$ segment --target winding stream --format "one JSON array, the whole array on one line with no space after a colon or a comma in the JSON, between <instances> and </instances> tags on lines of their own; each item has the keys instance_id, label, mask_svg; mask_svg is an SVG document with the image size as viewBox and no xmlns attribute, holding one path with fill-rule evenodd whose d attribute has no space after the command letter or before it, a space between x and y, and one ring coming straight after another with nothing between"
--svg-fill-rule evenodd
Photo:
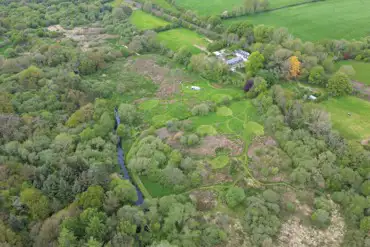
<instances>
[{"instance_id":1,"label":"winding stream","mask_svg":"<svg viewBox=\"0 0 370 247\"><path fill-rule=\"evenodd\" d=\"M123 173L123 175L124 179L128 180L135 186L138 199L135 203L135 205L140 205L144 202L144 198L142 193L138 187L131 179L127 168L125 165L125 161L124 156L125 158L124 152L122 146L122 142L121 137L119 137L117 146L117 150L118 162ZM115 130L117 130L118 126L120 123L120 118L116 107L114 111L115 113L115 122L116 120Z\"/></svg>"}]
</instances>

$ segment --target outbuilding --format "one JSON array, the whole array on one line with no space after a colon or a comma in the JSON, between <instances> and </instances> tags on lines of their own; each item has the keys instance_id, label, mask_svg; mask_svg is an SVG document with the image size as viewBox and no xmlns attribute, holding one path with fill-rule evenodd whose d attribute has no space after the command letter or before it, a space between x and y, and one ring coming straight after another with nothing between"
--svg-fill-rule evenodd
<instances>
[{"instance_id":1,"label":"outbuilding","mask_svg":"<svg viewBox=\"0 0 370 247\"><path fill-rule=\"evenodd\" d=\"M316 96L312 95L311 95L307 98L313 101L314 101L318 98Z\"/></svg>"}]
</instances>

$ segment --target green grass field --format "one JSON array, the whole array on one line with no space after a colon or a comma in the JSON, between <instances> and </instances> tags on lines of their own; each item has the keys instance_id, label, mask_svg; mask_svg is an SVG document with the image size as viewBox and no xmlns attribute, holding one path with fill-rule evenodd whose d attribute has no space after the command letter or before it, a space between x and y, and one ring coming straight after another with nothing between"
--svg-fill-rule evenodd
<instances>
[{"instance_id":1,"label":"green grass field","mask_svg":"<svg viewBox=\"0 0 370 247\"><path fill-rule=\"evenodd\" d=\"M175 51L176 51L182 47L186 46L187 47L192 51L192 53L196 54L201 52L202 51L194 46L195 45L196 45L207 48L208 43L204 37L193 31L186 29L180 28L178 29L174 29L162 32L160 32L157 36L160 42L162 42L169 48Z\"/></svg>"},{"instance_id":2,"label":"green grass field","mask_svg":"<svg viewBox=\"0 0 370 247\"><path fill-rule=\"evenodd\" d=\"M370 1L356 0L327 0L313 3L265 13L226 20L224 24L229 24L240 21L248 21L254 24L264 24L279 27L287 27L292 34L304 40L340 39L357 39L370 34L370 29L368 25L370 17Z\"/></svg>"},{"instance_id":3,"label":"green grass field","mask_svg":"<svg viewBox=\"0 0 370 247\"><path fill-rule=\"evenodd\" d=\"M151 196L155 198L157 197L161 197L166 196L172 194L174 194L174 191L173 191L169 188L164 187L160 184L159 183L150 181L147 177L143 176L140 179Z\"/></svg>"},{"instance_id":4,"label":"green grass field","mask_svg":"<svg viewBox=\"0 0 370 247\"><path fill-rule=\"evenodd\" d=\"M171 23L157 17L144 12L140 10L137 10L133 12L133 13L130 17L130 22L134 25L140 30L147 30L165 26Z\"/></svg>"},{"instance_id":5,"label":"green grass field","mask_svg":"<svg viewBox=\"0 0 370 247\"><path fill-rule=\"evenodd\" d=\"M356 74L354 78L354 80L361 82L365 84L370 85L370 63L361 62L357 61L342 61L336 64L338 70L342 65L352 65L356 72Z\"/></svg>"},{"instance_id":6,"label":"green grass field","mask_svg":"<svg viewBox=\"0 0 370 247\"><path fill-rule=\"evenodd\" d=\"M336 129L346 138L353 140L359 141L366 138L370 138L370 102L351 96L336 98L332 98L327 101L321 103L324 108L330 113L333 124L334 129ZM351 116L348 116L348 113L351 113Z\"/></svg>"},{"instance_id":7,"label":"green grass field","mask_svg":"<svg viewBox=\"0 0 370 247\"><path fill-rule=\"evenodd\" d=\"M160 7L161 8L165 9L170 10L176 13L179 12L175 7L170 4L165 0L152 0L154 1L150 1L154 4Z\"/></svg>"},{"instance_id":8,"label":"green grass field","mask_svg":"<svg viewBox=\"0 0 370 247\"><path fill-rule=\"evenodd\" d=\"M232 11L234 8L243 7L245 1L241 0L205 0L201 1L197 0L177 0L176 3L179 6L186 9L190 9L200 15L206 16L209 15L215 15L220 14L225 11ZM270 2L269 9L276 8L288 5L301 2L305 2L307 0L269 0L269 4Z\"/></svg>"}]
</instances>

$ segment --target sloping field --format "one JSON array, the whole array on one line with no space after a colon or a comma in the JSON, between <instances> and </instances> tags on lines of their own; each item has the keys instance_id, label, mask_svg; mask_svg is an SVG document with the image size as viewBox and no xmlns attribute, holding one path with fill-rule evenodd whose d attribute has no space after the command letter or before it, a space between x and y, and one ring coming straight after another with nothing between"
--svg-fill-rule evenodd
<instances>
[{"instance_id":1,"label":"sloping field","mask_svg":"<svg viewBox=\"0 0 370 247\"><path fill-rule=\"evenodd\" d=\"M202 0L204 1L196 0L177 0L176 3L179 6L193 11L200 15L205 15L203 16L211 15L215 15L220 14L225 11L231 11L237 8L244 6L244 0ZM288 5L308 1L306 0L269 0L269 9L281 7Z\"/></svg>"},{"instance_id":2,"label":"sloping field","mask_svg":"<svg viewBox=\"0 0 370 247\"><path fill-rule=\"evenodd\" d=\"M343 65L350 65L355 69L356 73L354 80L365 84L370 85L370 63L368 63L357 61L342 61L338 63L337 64L337 69L338 69Z\"/></svg>"},{"instance_id":3,"label":"sloping field","mask_svg":"<svg viewBox=\"0 0 370 247\"><path fill-rule=\"evenodd\" d=\"M332 98L322 103L325 109L330 113L333 124L334 129L336 129L346 138L358 141L365 139L370 138L370 102L351 96L336 98Z\"/></svg>"},{"instance_id":4,"label":"sloping field","mask_svg":"<svg viewBox=\"0 0 370 247\"><path fill-rule=\"evenodd\" d=\"M130 19L131 23L141 30L147 30L165 26L171 23L157 17L144 12L140 10L137 10L133 12L133 13L130 17Z\"/></svg>"},{"instance_id":5,"label":"sloping field","mask_svg":"<svg viewBox=\"0 0 370 247\"><path fill-rule=\"evenodd\" d=\"M202 51L194 46L195 45L202 47L207 47L208 43L204 37L193 31L186 29L180 28L178 29L174 29L162 32L160 32L157 36L159 40L159 41L163 42L167 47L175 51L185 46L189 48L192 52L196 54L201 52Z\"/></svg>"},{"instance_id":6,"label":"sloping field","mask_svg":"<svg viewBox=\"0 0 370 247\"><path fill-rule=\"evenodd\" d=\"M160 7L161 8L173 11L174 12L180 12L177 9L165 0L152 0L154 1L150 1L154 4Z\"/></svg>"},{"instance_id":7,"label":"sloping field","mask_svg":"<svg viewBox=\"0 0 370 247\"><path fill-rule=\"evenodd\" d=\"M226 20L225 24L241 21L248 21L254 24L264 24L279 27L286 27L297 37L307 40L338 39L357 39L370 34L369 20L370 18L370 1L358 0L327 0L308 4L259 14L252 16L248 16Z\"/></svg>"}]
</instances>

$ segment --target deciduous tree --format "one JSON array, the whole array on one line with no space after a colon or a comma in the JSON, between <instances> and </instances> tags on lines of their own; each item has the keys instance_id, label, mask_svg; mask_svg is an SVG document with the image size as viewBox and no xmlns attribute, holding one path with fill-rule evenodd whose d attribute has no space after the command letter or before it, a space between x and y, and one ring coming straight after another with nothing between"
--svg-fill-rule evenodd
<instances>
[{"instance_id":1,"label":"deciduous tree","mask_svg":"<svg viewBox=\"0 0 370 247\"><path fill-rule=\"evenodd\" d=\"M297 57L295 56L293 56L289 58L290 70L289 69L290 74L290 78L292 78L294 79L298 77L300 73L300 64L301 64Z\"/></svg>"},{"instance_id":2,"label":"deciduous tree","mask_svg":"<svg viewBox=\"0 0 370 247\"><path fill-rule=\"evenodd\" d=\"M352 84L348 76L345 74L341 72L338 72L335 74L329 79L327 87L330 94L334 95L332 96L337 96L346 95L352 93L353 89Z\"/></svg>"}]
</instances>

